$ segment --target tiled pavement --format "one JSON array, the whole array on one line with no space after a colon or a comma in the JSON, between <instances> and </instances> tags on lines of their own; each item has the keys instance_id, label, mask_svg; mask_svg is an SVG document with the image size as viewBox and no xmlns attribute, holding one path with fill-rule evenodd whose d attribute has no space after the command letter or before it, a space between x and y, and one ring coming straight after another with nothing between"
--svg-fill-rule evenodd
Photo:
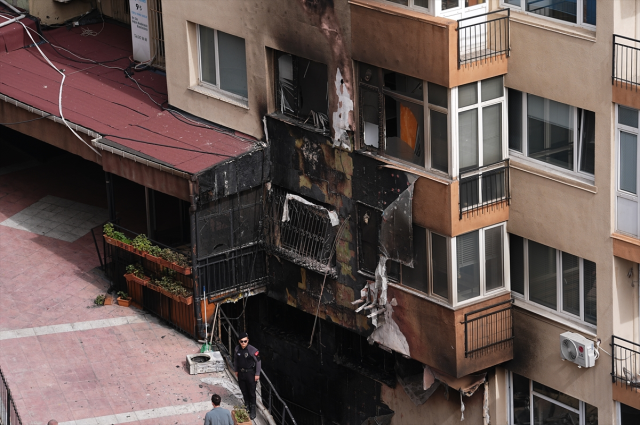
<instances>
[{"instance_id":1,"label":"tiled pavement","mask_svg":"<svg viewBox=\"0 0 640 425\"><path fill-rule=\"evenodd\" d=\"M199 350L197 343L137 310L113 305L94 307L91 302L99 294L104 293L108 285L95 268L100 265L90 233L70 242L0 225L0 332L81 322L140 316L139 322L103 327L4 339L0 340L0 365L9 383L24 425L44 424L50 419L78 424L115 422L97 422L94 418L131 416L131 412L170 407L181 414L145 419L149 414L127 418L125 422L143 424L200 424L205 412L190 412L188 406L208 401L213 391L221 394L225 403L240 404L227 390L202 382L203 375L190 376L184 369L185 355ZM28 170L0 176L0 221L5 221L47 195L20 184L20 173L32 172Z\"/></svg>"}]
</instances>

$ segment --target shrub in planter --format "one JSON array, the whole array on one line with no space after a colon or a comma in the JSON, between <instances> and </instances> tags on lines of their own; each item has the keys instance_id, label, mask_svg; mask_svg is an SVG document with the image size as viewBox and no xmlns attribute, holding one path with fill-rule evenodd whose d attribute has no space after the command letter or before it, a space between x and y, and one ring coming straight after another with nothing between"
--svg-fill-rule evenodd
<instances>
[{"instance_id":1,"label":"shrub in planter","mask_svg":"<svg viewBox=\"0 0 640 425\"><path fill-rule=\"evenodd\" d=\"M130 304L132 299L127 293L123 291L120 291L117 293L118 297L117 299L118 305L122 306L129 307Z\"/></svg>"},{"instance_id":2,"label":"shrub in planter","mask_svg":"<svg viewBox=\"0 0 640 425\"><path fill-rule=\"evenodd\" d=\"M172 250L168 248L164 248L161 253L162 258L170 263L167 267L179 272L187 275L191 274L190 262L186 256L182 254Z\"/></svg>"},{"instance_id":3,"label":"shrub in planter","mask_svg":"<svg viewBox=\"0 0 640 425\"><path fill-rule=\"evenodd\" d=\"M103 294L99 295L94 299L94 304L98 306L103 306L105 303L106 296Z\"/></svg>"},{"instance_id":4,"label":"shrub in planter","mask_svg":"<svg viewBox=\"0 0 640 425\"><path fill-rule=\"evenodd\" d=\"M151 278L145 276L144 271L141 265L136 263L137 264L131 264L126 267L126 272L125 277L127 281L131 280L139 284L146 286L146 282Z\"/></svg>"},{"instance_id":5,"label":"shrub in planter","mask_svg":"<svg viewBox=\"0 0 640 425\"><path fill-rule=\"evenodd\" d=\"M234 406L232 413L232 416L234 420L234 423L238 425L251 424L251 421L249 415L247 411L244 407L240 406Z\"/></svg>"},{"instance_id":6,"label":"shrub in planter","mask_svg":"<svg viewBox=\"0 0 640 425\"><path fill-rule=\"evenodd\" d=\"M149 251L152 245L150 240L143 234L139 234L133 239L132 244L136 254L141 255L144 253Z\"/></svg>"},{"instance_id":7,"label":"shrub in planter","mask_svg":"<svg viewBox=\"0 0 640 425\"><path fill-rule=\"evenodd\" d=\"M121 232L115 230L112 223L106 223L103 228L103 233L107 242L113 245L118 246L124 249L130 250L124 245L131 245L132 241L128 238Z\"/></svg>"}]
</instances>

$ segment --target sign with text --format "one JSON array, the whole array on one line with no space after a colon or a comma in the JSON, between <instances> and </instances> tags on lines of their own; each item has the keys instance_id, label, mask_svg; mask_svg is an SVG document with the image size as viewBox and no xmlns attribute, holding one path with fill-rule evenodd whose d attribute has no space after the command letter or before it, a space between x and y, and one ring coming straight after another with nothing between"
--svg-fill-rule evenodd
<instances>
[{"instance_id":1,"label":"sign with text","mask_svg":"<svg viewBox=\"0 0 640 425\"><path fill-rule=\"evenodd\" d=\"M129 0L130 4L131 28L132 34L133 58L135 61L144 62L151 59L150 48L150 40L149 21L147 0Z\"/></svg>"}]
</instances>

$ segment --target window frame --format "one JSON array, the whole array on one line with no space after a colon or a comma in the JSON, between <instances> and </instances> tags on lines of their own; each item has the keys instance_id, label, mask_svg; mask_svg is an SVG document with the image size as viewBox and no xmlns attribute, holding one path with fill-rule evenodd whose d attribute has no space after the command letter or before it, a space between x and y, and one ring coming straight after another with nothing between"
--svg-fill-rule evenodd
<instances>
[{"instance_id":1,"label":"window frame","mask_svg":"<svg viewBox=\"0 0 640 425\"><path fill-rule=\"evenodd\" d=\"M534 380L519 375L528 380L529 394L528 393L529 409L529 420L531 424L534 424L534 396L567 410L571 411L579 415L579 425L586 425L586 407L587 403L566 393L558 391L559 393L564 394L575 399L579 402L578 409L568 405L537 392L533 388ZM507 385L508 391L507 396L508 400L507 404L508 420L509 425L515 425L514 416L514 383L513 385L514 372L507 370ZM547 387L555 390L554 388L547 386ZM545 385L539 382L538 382L540 385Z\"/></svg>"},{"instance_id":2,"label":"window frame","mask_svg":"<svg viewBox=\"0 0 640 425\"><path fill-rule=\"evenodd\" d=\"M577 10L576 19L576 23L574 23L555 18L549 17L526 11L526 0L520 0L521 2L520 6L514 5L509 3L504 0L500 0L500 7L505 8L509 8L517 11L529 16L537 17L546 20L574 27L584 28L595 32L598 24L594 25L586 23L580 23L584 20L583 11L584 0L577 0L576 6ZM596 16L597 14L597 8L596 10Z\"/></svg>"},{"instance_id":3,"label":"window frame","mask_svg":"<svg viewBox=\"0 0 640 425\"><path fill-rule=\"evenodd\" d=\"M421 12L425 12L431 14L433 7L433 0L428 0L428 7L419 6L415 5L415 0L407 0L407 5L400 4L395 2L391 0L382 0L384 3L389 4L407 9L413 10Z\"/></svg>"},{"instance_id":4,"label":"window frame","mask_svg":"<svg viewBox=\"0 0 640 425\"><path fill-rule=\"evenodd\" d=\"M248 104L248 95L246 97L224 90L220 85L220 66L219 53L218 34L219 30L199 24L196 24L196 30L198 63L198 86L214 91L232 100L245 105ZM200 37L200 26L214 31L214 37L216 77L216 84L204 81L202 75L202 49ZM245 41L245 62L246 60L246 39L233 34L227 33L228 34L236 37L241 38ZM248 78L247 81L247 94L249 90ZM246 73L248 67L244 69Z\"/></svg>"},{"instance_id":5,"label":"window frame","mask_svg":"<svg viewBox=\"0 0 640 425\"><path fill-rule=\"evenodd\" d=\"M508 241L508 234L505 221L504 222L478 229L473 231L479 231L479 236L478 241L479 245L480 287L480 295L463 301L458 301L457 254L457 238L465 234L459 235L450 239L450 249L449 251L451 259L450 280L450 291L451 305L455 307L473 304L479 301L503 292L511 291L510 284L510 272L509 268L510 260L510 256ZM502 227L502 252L503 250L502 265L503 272L502 279L502 286L487 291L486 286L486 258L485 231L498 227Z\"/></svg>"},{"instance_id":6,"label":"window frame","mask_svg":"<svg viewBox=\"0 0 640 425\"><path fill-rule=\"evenodd\" d=\"M616 127L615 140L615 160L616 174L615 178L616 184L615 191L616 199L614 207L615 209L615 231L636 238L640 237L640 195L638 192L640 188L640 148L640 128L636 128L623 124L619 123L619 107L622 106L628 109L636 109L624 106L616 103L615 112L615 123ZM621 189L621 166L620 155L621 151L620 142L620 136L622 132L635 135L637 144L636 147L637 151L636 158L636 194ZM636 219L637 234L636 235L620 230L618 222L619 215L618 212L618 198L622 198L634 202L638 207L638 213ZM640 110L637 110L639 121L640 119Z\"/></svg>"},{"instance_id":7,"label":"window frame","mask_svg":"<svg viewBox=\"0 0 640 425\"><path fill-rule=\"evenodd\" d=\"M528 95L536 96L542 99L546 102L554 100L545 97L510 88L505 87L505 92L506 102L508 102L508 90L515 90L522 94L521 98L522 103L521 108L522 114L520 118L522 143L522 151L510 148L508 136L506 145L509 152L509 156L526 161L531 164L536 164L537 167L548 168L552 170L574 178L578 178L592 184L595 182L595 168L594 175L580 170L580 165L583 153L581 143L581 132L584 131L584 125L580 126L580 132L578 132L578 110L589 110L571 105L565 104L570 107L571 118L573 127L573 170L570 170L529 156L528 119ZM508 114L509 109L507 104L507 123L512 118ZM548 108L545 107L545 121L548 114Z\"/></svg>"},{"instance_id":8,"label":"window frame","mask_svg":"<svg viewBox=\"0 0 640 425\"><path fill-rule=\"evenodd\" d=\"M555 251L556 283L556 310L530 299L529 264L529 239L522 237L523 242L524 270L524 294L511 290L512 296L540 308L594 329L597 329L597 316L595 325L584 319L585 313L585 284L584 263L585 259L576 255L568 253L552 247L536 242ZM579 259L579 289L580 315L578 316L563 309L563 279L562 256L563 252ZM593 262L596 266L597 272L597 263ZM511 245L508 246L510 251ZM511 243L509 237L509 244Z\"/></svg>"}]
</instances>

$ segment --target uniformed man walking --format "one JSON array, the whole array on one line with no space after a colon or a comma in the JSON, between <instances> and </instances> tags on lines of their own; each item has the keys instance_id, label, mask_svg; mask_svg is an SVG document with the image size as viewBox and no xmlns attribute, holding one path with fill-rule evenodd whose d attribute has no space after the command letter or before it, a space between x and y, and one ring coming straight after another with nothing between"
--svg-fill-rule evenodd
<instances>
[{"instance_id":1,"label":"uniformed man walking","mask_svg":"<svg viewBox=\"0 0 640 425\"><path fill-rule=\"evenodd\" d=\"M261 366L261 360L259 356L259 351L249 343L248 333L244 332L239 334L239 345L235 347L234 358L234 369L244 400L245 404L249 410L251 419L255 419L256 415L256 385L260 378Z\"/></svg>"}]
</instances>

